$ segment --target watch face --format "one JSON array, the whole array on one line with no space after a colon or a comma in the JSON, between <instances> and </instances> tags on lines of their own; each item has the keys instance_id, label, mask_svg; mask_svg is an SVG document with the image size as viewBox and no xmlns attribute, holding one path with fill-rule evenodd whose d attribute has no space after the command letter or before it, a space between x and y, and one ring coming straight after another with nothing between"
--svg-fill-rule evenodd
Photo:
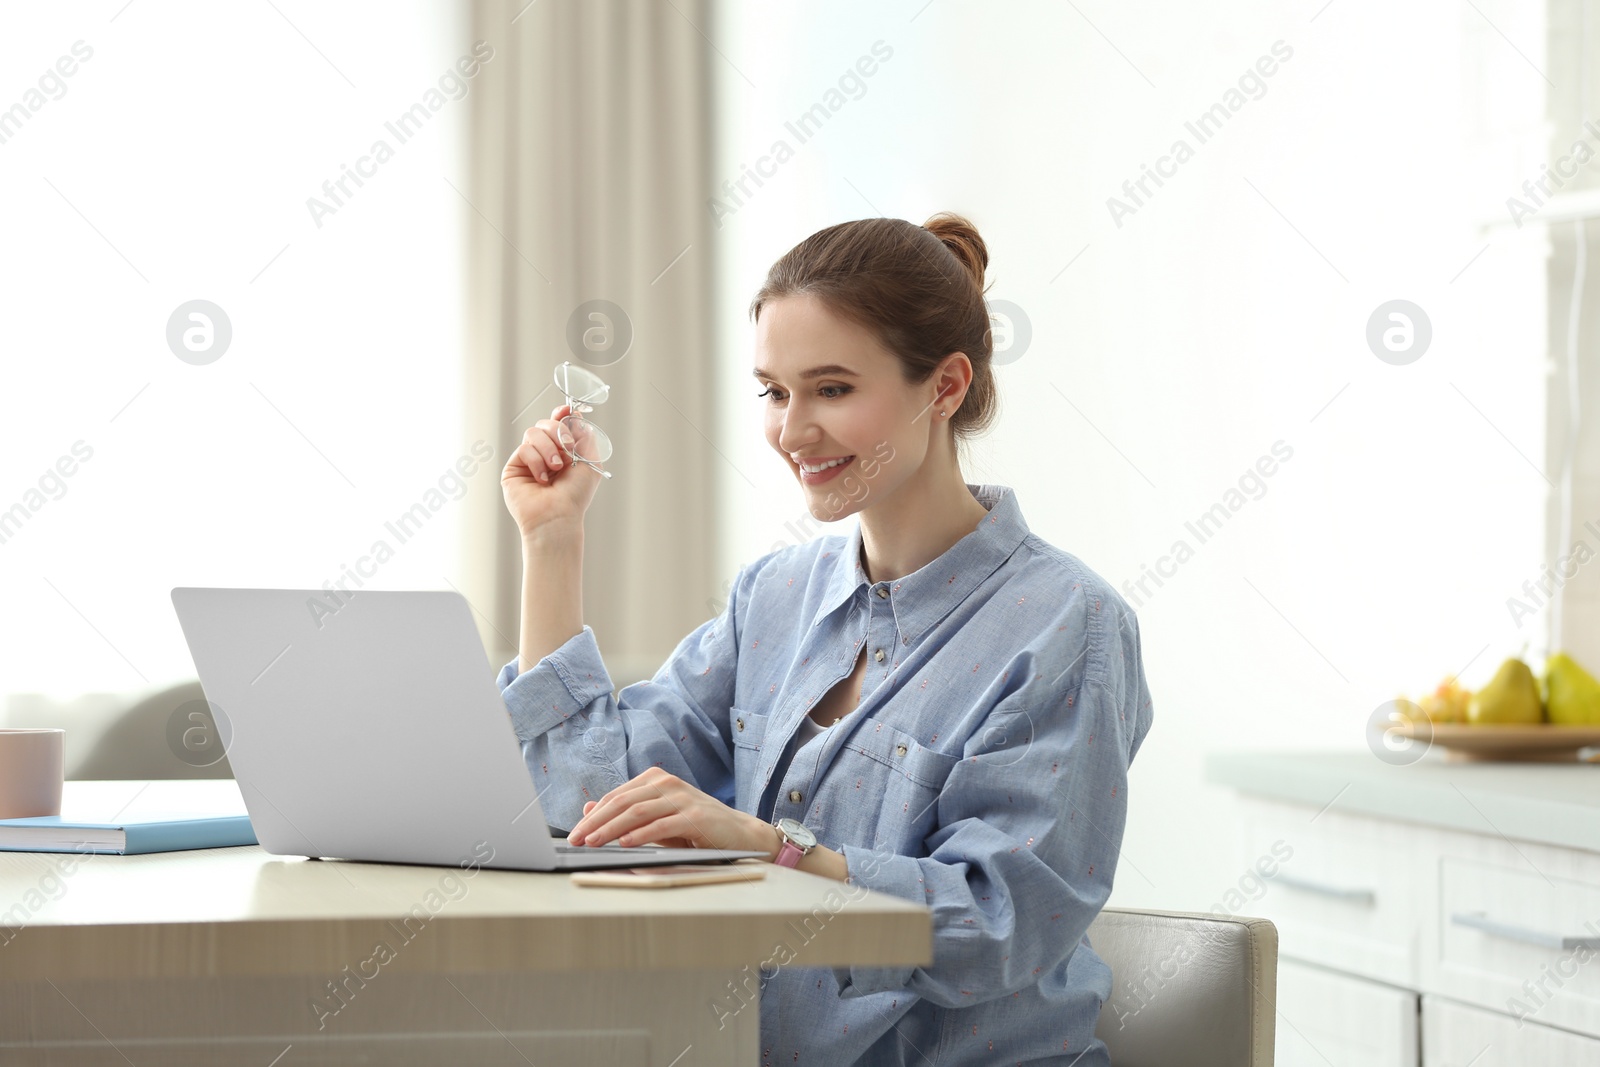
<instances>
[{"instance_id":1,"label":"watch face","mask_svg":"<svg viewBox=\"0 0 1600 1067\"><path fill-rule=\"evenodd\" d=\"M779 828L795 845L808 850L814 847L817 843L814 834L802 824L791 818L783 818L777 824Z\"/></svg>"}]
</instances>

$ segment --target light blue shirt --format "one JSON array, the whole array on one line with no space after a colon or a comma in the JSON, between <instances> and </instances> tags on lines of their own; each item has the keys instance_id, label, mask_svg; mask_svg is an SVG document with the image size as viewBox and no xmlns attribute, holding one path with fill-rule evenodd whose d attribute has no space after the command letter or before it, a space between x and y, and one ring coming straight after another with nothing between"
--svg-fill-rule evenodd
<instances>
[{"instance_id":1,"label":"light blue shirt","mask_svg":"<svg viewBox=\"0 0 1600 1067\"><path fill-rule=\"evenodd\" d=\"M941 556L904 578L870 583L862 569L860 528L769 552L740 570L725 610L684 637L656 676L615 693L588 625L525 674L509 663L497 678L549 822L571 827L585 804L655 764L764 821L793 816L846 858L851 883L924 904L932 910L935 961L929 967L804 968L773 963L749 972L750 988L759 986L763 1062L786 1065L1108 1064L1105 1047L1092 1036L1112 977L1084 934L1110 894L1126 817L1128 768L1153 720L1135 613L1107 582L1076 558L1030 533L1010 487L967 485L989 516ZM861 649L868 652L860 705L802 747L799 728L811 707L851 672ZM732 989L726 1004L709 1010L736 1013L742 1002Z\"/></svg>"}]
</instances>

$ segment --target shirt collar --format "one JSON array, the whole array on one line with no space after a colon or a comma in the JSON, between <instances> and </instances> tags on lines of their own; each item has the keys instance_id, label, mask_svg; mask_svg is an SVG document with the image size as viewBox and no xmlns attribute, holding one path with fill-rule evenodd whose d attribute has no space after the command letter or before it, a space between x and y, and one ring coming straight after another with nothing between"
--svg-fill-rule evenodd
<instances>
[{"instance_id":1,"label":"shirt collar","mask_svg":"<svg viewBox=\"0 0 1600 1067\"><path fill-rule=\"evenodd\" d=\"M910 644L943 618L1008 559L1029 533L1012 489L1005 485L967 484L967 488L990 514L943 554L911 574L891 582L869 583L861 562L862 534L858 520L840 556L824 558L829 565L824 593L813 627L818 625L863 587L874 597L884 587L904 644Z\"/></svg>"}]
</instances>

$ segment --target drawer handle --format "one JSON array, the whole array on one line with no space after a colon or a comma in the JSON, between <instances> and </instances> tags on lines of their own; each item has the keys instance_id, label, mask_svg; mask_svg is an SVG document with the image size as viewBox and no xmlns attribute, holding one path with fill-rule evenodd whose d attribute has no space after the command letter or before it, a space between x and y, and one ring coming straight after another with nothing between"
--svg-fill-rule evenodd
<instances>
[{"instance_id":1,"label":"drawer handle","mask_svg":"<svg viewBox=\"0 0 1600 1067\"><path fill-rule=\"evenodd\" d=\"M1489 919L1484 912L1467 913L1453 913L1450 918L1453 924L1475 929L1488 934L1506 939L1548 948L1567 950L1583 947L1600 950L1600 937L1569 936L1505 924Z\"/></svg>"},{"instance_id":2,"label":"drawer handle","mask_svg":"<svg viewBox=\"0 0 1600 1067\"><path fill-rule=\"evenodd\" d=\"M1280 871L1271 880L1292 888L1314 893L1353 903L1371 906L1375 904L1375 891L1368 889L1339 887L1291 876Z\"/></svg>"}]
</instances>

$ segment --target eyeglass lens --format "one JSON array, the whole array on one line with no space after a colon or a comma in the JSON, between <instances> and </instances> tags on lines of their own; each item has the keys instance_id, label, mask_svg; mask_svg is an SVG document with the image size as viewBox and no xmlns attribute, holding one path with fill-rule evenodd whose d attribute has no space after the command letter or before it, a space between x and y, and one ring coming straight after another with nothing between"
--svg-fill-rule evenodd
<instances>
[{"instance_id":1,"label":"eyeglass lens","mask_svg":"<svg viewBox=\"0 0 1600 1067\"><path fill-rule=\"evenodd\" d=\"M598 426L576 413L606 401L610 387L594 374L569 362L564 362L555 368L555 382L567 397L573 412L561 420L563 427L572 435L573 443L565 449L576 458L595 463L605 462L612 454L613 448L611 440Z\"/></svg>"}]
</instances>

